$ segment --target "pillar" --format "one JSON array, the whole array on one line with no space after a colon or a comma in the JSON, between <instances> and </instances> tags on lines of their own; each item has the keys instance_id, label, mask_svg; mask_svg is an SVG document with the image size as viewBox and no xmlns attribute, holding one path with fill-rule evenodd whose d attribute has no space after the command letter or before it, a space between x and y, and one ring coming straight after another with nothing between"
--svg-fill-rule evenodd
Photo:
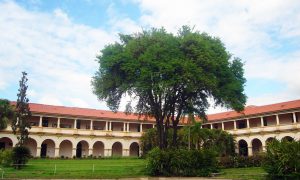
<instances>
[{"instance_id":1,"label":"pillar","mask_svg":"<svg viewBox=\"0 0 300 180\"><path fill-rule=\"evenodd\" d=\"M297 123L296 114L297 113L293 112L293 123Z\"/></svg>"},{"instance_id":2,"label":"pillar","mask_svg":"<svg viewBox=\"0 0 300 180\"><path fill-rule=\"evenodd\" d=\"M76 148L73 148L72 151L72 157L76 156Z\"/></svg>"},{"instance_id":3,"label":"pillar","mask_svg":"<svg viewBox=\"0 0 300 180\"><path fill-rule=\"evenodd\" d=\"M74 129L78 129L76 128L77 120L78 119L74 119Z\"/></svg>"},{"instance_id":4,"label":"pillar","mask_svg":"<svg viewBox=\"0 0 300 180\"><path fill-rule=\"evenodd\" d=\"M279 120L279 116L280 115L276 114L276 125L279 125L280 124Z\"/></svg>"},{"instance_id":5,"label":"pillar","mask_svg":"<svg viewBox=\"0 0 300 180\"><path fill-rule=\"evenodd\" d=\"M140 132L143 132L142 126L143 124L141 122L140 127Z\"/></svg>"},{"instance_id":6,"label":"pillar","mask_svg":"<svg viewBox=\"0 0 300 180\"><path fill-rule=\"evenodd\" d=\"M93 120L91 120L90 123L90 130L93 130Z\"/></svg>"},{"instance_id":7,"label":"pillar","mask_svg":"<svg viewBox=\"0 0 300 180\"><path fill-rule=\"evenodd\" d=\"M252 146L248 146L248 156L252 156L253 155Z\"/></svg>"},{"instance_id":8,"label":"pillar","mask_svg":"<svg viewBox=\"0 0 300 180\"><path fill-rule=\"evenodd\" d=\"M55 157L59 157L59 147L55 147L54 156Z\"/></svg>"},{"instance_id":9,"label":"pillar","mask_svg":"<svg viewBox=\"0 0 300 180\"><path fill-rule=\"evenodd\" d=\"M236 130L237 129L236 122L234 119L234 130Z\"/></svg>"},{"instance_id":10,"label":"pillar","mask_svg":"<svg viewBox=\"0 0 300 180\"><path fill-rule=\"evenodd\" d=\"M108 131L108 121L106 121L105 126L105 131Z\"/></svg>"},{"instance_id":11,"label":"pillar","mask_svg":"<svg viewBox=\"0 0 300 180\"><path fill-rule=\"evenodd\" d=\"M261 118L261 127L264 127L264 121L263 117L259 117Z\"/></svg>"},{"instance_id":12,"label":"pillar","mask_svg":"<svg viewBox=\"0 0 300 180\"><path fill-rule=\"evenodd\" d=\"M104 156L107 157L112 156L112 154L111 149L104 149Z\"/></svg>"},{"instance_id":13,"label":"pillar","mask_svg":"<svg viewBox=\"0 0 300 180\"><path fill-rule=\"evenodd\" d=\"M112 123L113 122L109 121L109 131L112 131Z\"/></svg>"},{"instance_id":14,"label":"pillar","mask_svg":"<svg viewBox=\"0 0 300 180\"><path fill-rule=\"evenodd\" d=\"M224 122L220 123L222 124L222 129L224 132L225 127L224 129Z\"/></svg>"},{"instance_id":15,"label":"pillar","mask_svg":"<svg viewBox=\"0 0 300 180\"><path fill-rule=\"evenodd\" d=\"M90 148L88 150L88 156L94 155L93 154L93 150L94 149Z\"/></svg>"},{"instance_id":16,"label":"pillar","mask_svg":"<svg viewBox=\"0 0 300 180\"><path fill-rule=\"evenodd\" d=\"M123 132L126 132L126 124L127 123L123 122Z\"/></svg>"},{"instance_id":17,"label":"pillar","mask_svg":"<svg viewBox=\"0 0 300 180\"><path fill-rule=\"evenodd\" d=\"M210 129L213 129L213 124L210 124Z\"/></svg>"},{"instance_id":18,"label":"pillar","mask_svg":"<svg viewBox=\"0 0 300 180\"><path fill-rule=\"evenodd\" d=\"M60 117L58 117L57 124L57 128L60 128Z\"/></svg>"},{"instance_id":19,"label":"pillar","mask_svg":"<svg viewBox=\"0 0 300 180\"><path fill-rule=\"evenodd\" d=\"M127 123L127 132L131 131L130 130L129 127L129 123Z\"/></svg>"},{"instance_id":20,"label":"pillar","mask_svg":"<svg viewBox=\"0 0 300 180\"><path fill-rule=\"evenodd\" d=\"M40 116L39 125L39 127L42 127L42 122L43 116Z\"/></svg>"},{"instance_id":21,"label":"pillar","mask_svg":"<svg viewBox=\"0 0 300 180\"><path fill-rule=\"evenodd\" d=\"M129 156L129 149L123 149L122 156Z\"/></svg>"},{"instance_id":22,"label":"pillar","mask_svg":"<svg viewBox=\"0 0 300 180\"><path fill-rule=\"evenodd\" d=\"M41 146L37 146L37 148L36 157L40 157L41 153Z\"/></svg>"},{"instance_id":23,"label":"pillar","mask_svg":"<svg viewBox=\"0 0 300 180\"><path fill-rule=\"evenodd\" d=\"M153 124L153 128L155 128L155 124Z\"/></svg>"},{"instance_id":24,"label":"pillar","mask_svg":"<svg viewBox=\"0 0 300 180\"><path fill-rule=\"evenodd\" d=\"M246 119L247 124L247 128L250 128L249 119Z\"/></svg>"}]
</instances>

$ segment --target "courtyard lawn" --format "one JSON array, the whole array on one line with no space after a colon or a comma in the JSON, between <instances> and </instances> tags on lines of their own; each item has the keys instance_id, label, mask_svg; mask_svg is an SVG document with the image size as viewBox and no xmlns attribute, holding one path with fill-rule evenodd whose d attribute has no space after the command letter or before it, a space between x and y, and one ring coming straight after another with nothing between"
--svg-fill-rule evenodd
<instances>
[{"instance_id":1,"label":"courtyard lawn","mask_svg":"<svg viewBox=\"0 0 300 180\"><path fill-rule=\"evenodd\" d=\"M2 168L4 171L3 178L46 178L51 179L60 178L77 179L84 178L88 179L99 178L120 178L139 177L143 177L147 176L145 172L146 160L142 159L134 158L119 158L114 159L65 159L64 160L58 159L31 159L28 163L24 168L20 170L16 170L12 168ZM258 180L265 179L266 173L262 168L258 167L253 167L249 168L237 168L221 169L221 174L215 178L238 179L253 179ZM2 171L0 171L0 179L2 175Z\"/></svg>"},{"instance_id":2,"label":"courtyard lawn","mask_svg":"<svg viewBox=\"0 0 300 180\"><path fill-rule=\"evenodd\" d=\"M242 179L261 180L266 179L266 177L267 173L260 167L250 167L248 168L236 168L222 169L221 171L221 175L219 176L217 176L217 178L234 179Z\"/></svg>"},{"instance_id":3,"label":"courtyard lawn","mask_svg":"<svg viewBox=\"0 0 300 180\"><path fill-rule=\"evenodd\" d=\"M115 178L136 177L140 177L145 176L144 169L146 165L146 161L142 159L132 158L122 158L118 159L81 159L75 160L71 159L67 160L55 159L33 159L28 162L27 166L20 170L16 170L12 168L2 168L4 171L4 178L66 178L72 179L77 178ZM2 174L0 170L0 179ZM56 166L56 172L54 171Z\"/></svg>"}]
</instances>

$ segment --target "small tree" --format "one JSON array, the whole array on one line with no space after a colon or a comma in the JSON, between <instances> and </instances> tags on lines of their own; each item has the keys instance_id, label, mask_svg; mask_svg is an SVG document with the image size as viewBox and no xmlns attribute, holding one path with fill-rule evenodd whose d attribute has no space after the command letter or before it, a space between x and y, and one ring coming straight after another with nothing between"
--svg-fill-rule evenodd
<instances>
[{"instance_id":1,"label":"small tree","mask_svg":"<svg viewBox=\"0 0 300 180\"><path fill-rule=\"evenodd\" d=\"M29 132L28 131L31 127L29 121L30 116L31 118L31 113L29 107L29 100L26 96L27 88L28 88L27 83L28 79L26 78L27 74L26 72L22 72L22 77L20 81L19 82L20 87L19 88L17 96L16 109L15 107L16 113L16 118L13 119L12 124L12 129L14 134L17 135L18 141L17 146L23 146L25 141L28 139Z\"/></svg>"},{"instance_id":2,"label":"small tree","mask_svg":"<svg viewBox=\"0 0 300 180\"><path fill-rule=\"evenodd\" d=\"M9 120L14 118L15 114L13 106L11 106L9 101L5 99L0 99L0 130L3 129L5 129L7 126L7 124Z\"/></svg>"}]
</instances>

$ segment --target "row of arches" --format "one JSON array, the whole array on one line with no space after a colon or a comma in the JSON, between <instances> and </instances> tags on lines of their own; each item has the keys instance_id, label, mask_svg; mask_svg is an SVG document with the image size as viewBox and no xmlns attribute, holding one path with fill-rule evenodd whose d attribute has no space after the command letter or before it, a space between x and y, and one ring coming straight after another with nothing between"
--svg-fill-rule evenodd
<instances>
[{"instance_id":1,"label":"row of arches","mask_svg":"<svg viewBox=\"0 0 300 180\"><path fill-rule=\"evenodd\" d=\"M140 145L136 142L132 142L130 145L128 150L129 152L125 155L123 145L121 142L114 142L111 147L106 147L102 141L97 141L93 143L90 147L88 141L82 140L75 144L68 140L62 140L59 144L55 144L55 141L51 139L46 139L42 142L39 148L35 139L29 138L24 145L30 149L32 156L49 157L62 157L60 156L69 157L75 156L79 158L89 156L91 155L97 157L102 156L100 157L107 156L140 156ZM0 149L9 149L13 147L13 140L8 137L2 137L0 140Z\"/></svg>"},{"instance_id":2,"label":"row of arches","mask_svg":"<svg viewBox=\"0 0 300 180\"><path fill-rule=\"evenodd\" d=\"M264 151L264 148L263 143L260 139L256 138L255 138L250 142L249 146L246 140L242 139L241 138L238 142L238 151L239 155L245 156L254 155L258 154ZM277 138L273 137L270 137L268 138L267 138L264 144L268 145L267 144ZM286 136L282 138L282 140L291 141L292 141L295 139L289 136ZM248 151L251 150L251 153Z\"/></svg>"}]
</instances>

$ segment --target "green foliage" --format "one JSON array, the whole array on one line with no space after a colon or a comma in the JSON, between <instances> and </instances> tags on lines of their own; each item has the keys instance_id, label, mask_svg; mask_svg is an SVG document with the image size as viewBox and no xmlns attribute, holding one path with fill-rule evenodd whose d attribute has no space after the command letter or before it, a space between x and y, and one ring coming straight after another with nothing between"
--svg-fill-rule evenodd
<instances>
[{"instance_id":1,"label":"green foliage","mask_svg":"<svg viewBox=\"0 0 300 180\"><path fill-rule=\"evenodd\" d=\"M244 156L229 156L219 157L218 160L218 165L222 168L238 168L255 167L261 167L264 161L265 157L264 155L256 155L254 156L248 156L250 157Z\"/></svg>"},{"instance_id":2,"label":"green foliage","mask_svg":"<svg viewBox=\"0 0 300 180\"><path fill-rule=\"evenodd\" d=\"M190 138L190 148L193 149L201 149L199 148L213 149L217 152L218 152L219 156L223 156L234 155L235 153L235 142L233 136L227 132L219 129L213 129L201 128L201 123L195 123L194 125L190 126L185 126L183 129L184 133L184 137L183 141L188 142Z\"/></svg>"},{"instance_id":3,"label":"green foliage","mask_svg":"<svg viewBox=\"0 0 300 180\"><path fill-rule=\"evenodd\" d=\"M214 172L218 172L216 157L216 153L211 150L191 150L191 151L183 149L172 149L160 150L159 148L155 148L149 152L147 157L148 159L147 169L148 173L152 176L210 176Z\"/></svg>"},{"instance_id":4,"label":"green foliage","mask_svg":"<svg viewBox=\"0 0 300 180\"><path fill-rule=\"evenodd\" d=\"M235 149L234 145L235 143L234 139L232 135L224 131L215 129L211 129L201 128L201 123L196 123L192 126L188 126L184 127L178 131L177 142L177 146L182 149L188 149L189 145L189 138L190 140L190 149L194 150L203 148L208 149L212 149L217 152L219 156L229 156L235 154ZM157 129L150 129L143 133L140 141L141 143L141 149L144 156L151 150L155 147L158 147L159 145L157 141ZM172 141L172 129L169 129L167 139L168 143ZM167 146L167 148L171 148L171 146Z\"/></svg>"},{"instance_id":5,"label":"green foliage","mask_svg":"<svg viewBox=\"0 0 300 180\"><path fill-rule=\"evenodd\" d=\"M266 158L263 168L268 172L271 177L283 178L284 177L294 177L300 178L300 141L287 141L283 140L283 141L274 140L269 143L268 142L267 149Z\"/></svg>"},{"instance_id":6,"label":"green foliage","mask_svg":"<svg viewBox=\"0 0 300 180\"><path fill-rule=\"evenodd\" d=\"M11 166L12 162L12 151L10 150L0 150L0 165L4 166L5 167Z\"/></svg>"},{"instance_id":7,"label":"green foliage","mask_svg":"<svg viewBox=\"0 0 300 180\"><path fill-rule=\"evenodd\" d=\"M106 46L101 51L101 55L97 57L100 66L92 81L93 91L97 96L99 100L105 101L110 109L114 111L118 109L121 99L125 95L130 96L131 100L136 100L136 106L132 107L130 100L126 106L126 111L130 112L134 111L140 114L153 116L156 120L158 131L158 139L159 147L163 148L167 147L167 140L166 136L169 128L173 128L173 137L172 144L177 147L177 126L181 118L188 114L197 115L205 119L205 112L209 106L207 98L211 97L215 100L215 104L232 108L238 111L243 110L247 98L243 92L245 82L243 64L239 58L233 58L219 38L212 37L205 33L198 32L187 26L183 26L176 35L169 33L163 28L158 29L154 28L150 30L130 35L120 35L120 41Z\"/></svg>"},{"instance_id":8,"label":"green foliage","mask_svg":"<svg viewBox=\"0 0 300 180\"><path fill-rule=\"evenodd\" d=\"M13 119L15 115L13 106L11 106L9 101L5 99L0 99L0 130L3 129L5 129L7 126L7 122L8 124L9 119Z\"/></svg>"},{"instance_id":9,"label":"green foliage","mask_svg":"<svg viewBox=\"0 0 300 180\"><path fill-rule=\"evenodd\" d=\"M28 161L31 156L30 150L27 147L23 146L17 146L13 148L12 152L12 156L13 166L17 169L21 169Z\"/></svg>"},{"instance_id":10,"label":"green foliage","mask_svg":"<svg viewBox=\"0 0 300 180\"><path fill-rule=\"evenodd\" d=\"M31 118L31 113L29 107L29 100L26 96L27 88L28 88L27 83L28 79L26 78L27 74L26 72L22 72L22 77L20 81L19 82L19 88L17 96L16 109L15 107L16 113L16 117L13 119L12 124L12 129L14 134L17 135L18 141L17 146L22 146L24 143L28 138L29 133L28 129L32 128L31 127L29 121L30 116Z\"/></svg>"}]
</instances>

